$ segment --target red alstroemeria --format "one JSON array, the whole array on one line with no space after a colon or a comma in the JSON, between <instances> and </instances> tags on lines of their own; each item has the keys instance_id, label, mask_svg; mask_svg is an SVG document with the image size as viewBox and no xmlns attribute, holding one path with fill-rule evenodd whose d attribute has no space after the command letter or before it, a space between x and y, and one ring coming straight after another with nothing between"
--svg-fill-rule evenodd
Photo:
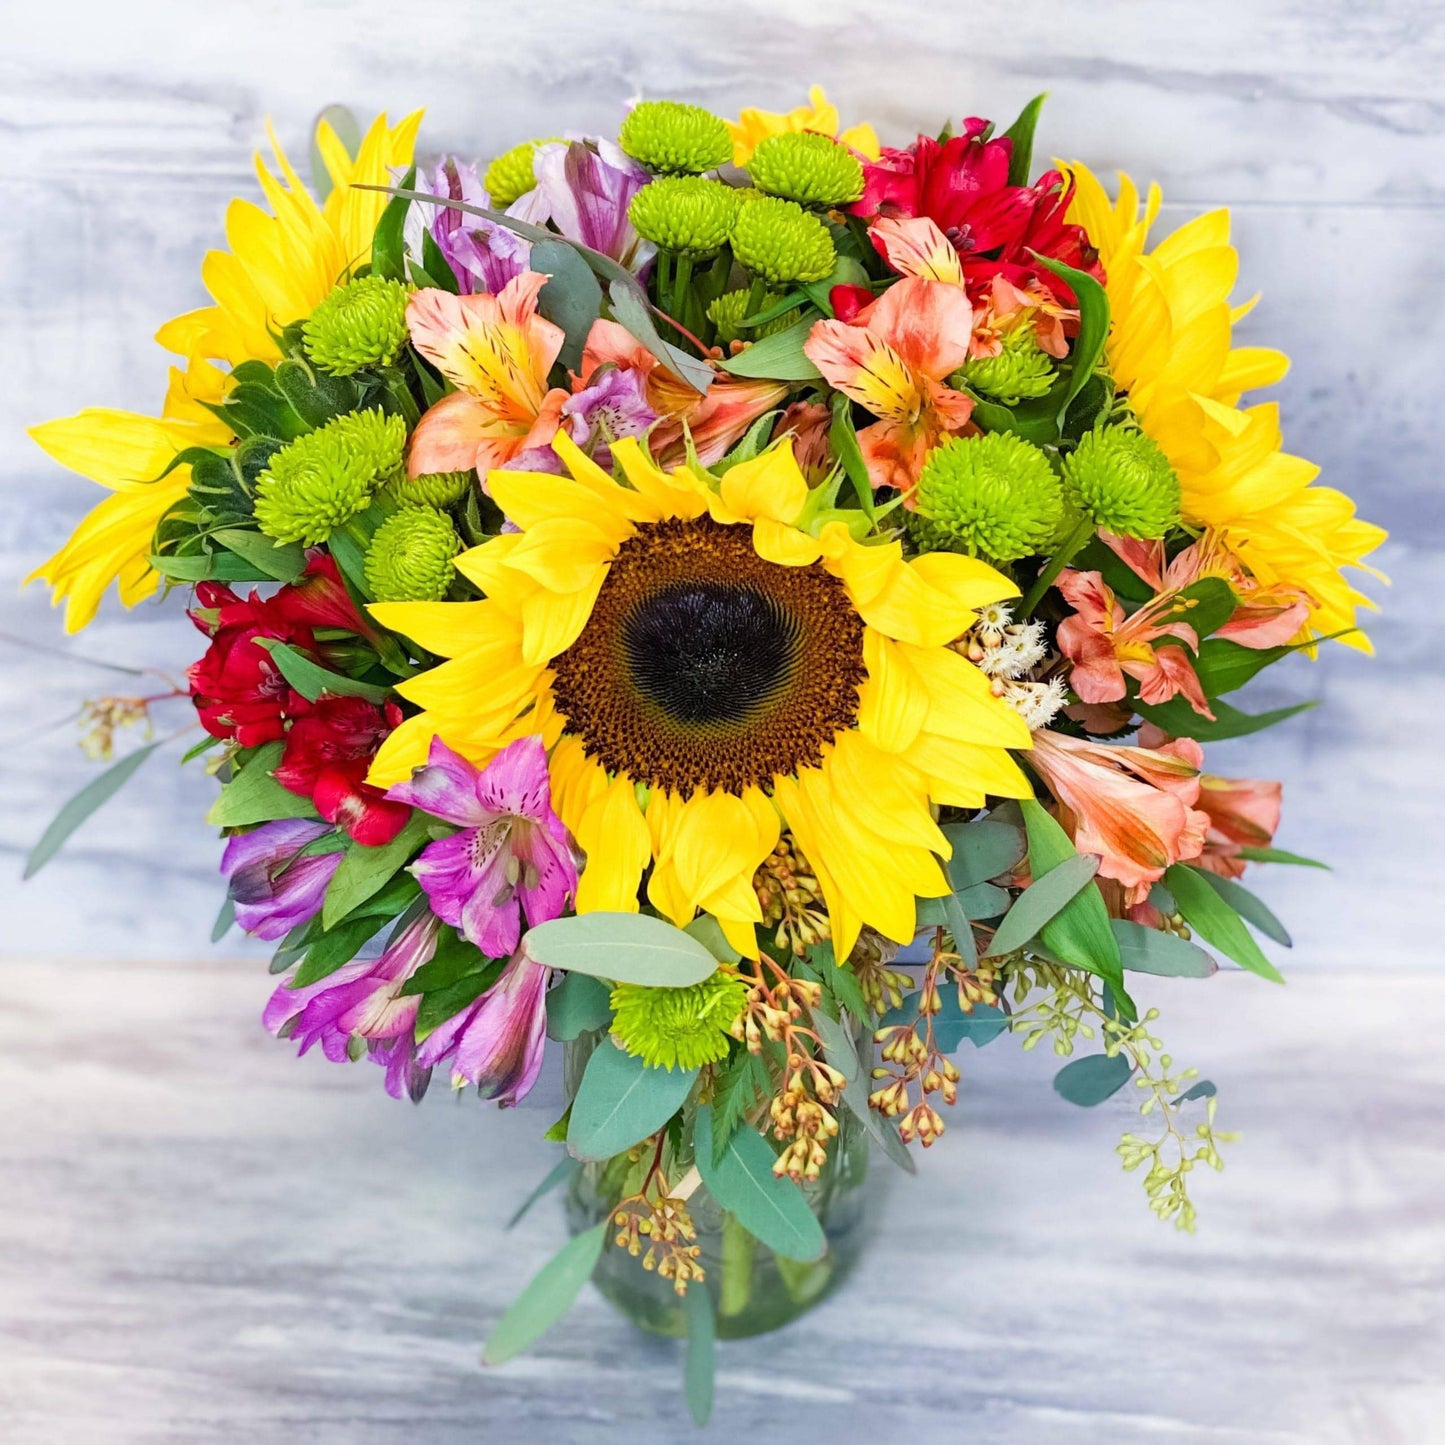
<instances>
[{"instance_id":1,"label":"red alstroemeria","mask_svg":"<svg viewBox=\"0 0 1445 1445\"><path fill-rule=\"evenodd\" d=\"M1073 191L1058 171L1048 171L1030 186L1008 185L1013 142L1005 137L988 137L989 123L977 117L965 120L962 133L942 142L921 135L908 149L884 149L878 162L864 165L864 192L851 211L864 218L925 216L934 221L957 250L971 295L978 301L997 275L1025 290L1034 282L1068 305L1074 300L1070 287L1037 261L1035 254L1057 260L1102 279L1102 268L1083 228L1065 221Z\"/></svg>"},{"instance_id":2,"label":"red alstroemeria","mask_svg":"<svg viewBox=\"0 0 1445 1445\"><path fill-rule=\"evenodd\" d=\"M357 843L370 847L392 840L406 823L412 810L406 805L386 799L382 791L364 781L380 743L401 721L401 711L393 701L381 708L361 698L323 695L289 728L281 761L274 772L275 779L290 791L311 798L320 816L344 828Z\"/></svg>"},{"instance_id":3,"label":"red alstroemeria","mask_svg":"<svg viewBox=\"0 0 1445 1445\"><path fill-rule=\"evenodd\" d=\"M301 578L279 590L271 602L279 613L292 621L312 627L341 630L367 637L374 636L374 629L358 610L343 581L335 557L316 548L308 554L306 566Z\"/></svg>"}]
</instances>

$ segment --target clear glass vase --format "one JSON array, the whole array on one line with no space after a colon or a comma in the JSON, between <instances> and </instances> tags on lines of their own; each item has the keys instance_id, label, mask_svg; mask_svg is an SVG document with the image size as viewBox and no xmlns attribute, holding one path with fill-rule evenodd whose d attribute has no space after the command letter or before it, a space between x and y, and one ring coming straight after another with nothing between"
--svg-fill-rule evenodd
<instances>
[{"instance_id":1,"label":"clear glass vase","mask_svg":"<svg viewBox=\"0 0 1445 1445\"><path fill-rule=\"evenodd\" d=\"M829 1246L823 1258L812 1263L781 1258L759 1241L701 1188L688 1201L702 1264L720 1338L739 1338L768 1332L789 1323L823 1299L848 1274L860 1255L868 1230L868 1140L860 1123L840 1104L836 1111L839 1127L818 1180L801 1186L822 1227ZM609 1241L591 1277L601 1292L619 1311L641 1329L661 1335L686 1336L687 1309L669 1281L644 1268L641 1261ZM574 1176L565 1200L569 1227L575 1235L608 1217L620 1201L626 1169L620 1160L584 1164ZM572 1096L599 1035L591 1033L565 1045L564 1072L568 1097ZM684 1154L676 1162L683 1169L692 1161Z\"/></svg>"}]
</instances>

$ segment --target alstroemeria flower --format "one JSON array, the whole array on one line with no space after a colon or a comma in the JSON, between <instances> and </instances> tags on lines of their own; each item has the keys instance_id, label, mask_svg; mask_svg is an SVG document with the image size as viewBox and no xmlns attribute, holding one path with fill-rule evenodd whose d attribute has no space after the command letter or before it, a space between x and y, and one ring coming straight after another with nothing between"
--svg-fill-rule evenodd
<instances>
[{"instance_id":1,"label":"alstroemeria flower","mask_svg":"<svg viewBox=\"0 0 1445 1445\"><path fill-rule=\"evenodd\" d=\"M1099 876L1122 884L1127 906L1146 899L1150 888L1171 865L1200 857L1210 818L1196 806L1201 790L1202 749L1191 739L1176 739L1153 749L1098 744L1046 730L1035 732L1029 761L1060 805L1061 819L1079 852L1101 857Z\"/></svg>"},{"instance_id":2,"label":"alstroemeria flower","mask_svg":"<svg viewBox=\"0 0 1445 1445\"><path fill-rule=\"evenodd\" d=\"M601 465L610 465L609 443L626 436L636 436L644 433L660 418L646 400L644 376L638 371L616 368L603 371L599 377L572 395L562 408L563 424L579 447ZM549 448L549 470L559 464L555 453Z\"/></svg>"},{"instance_id":3,"label":"alstroemeria flower","mask_svg":"<svg viewBox=\"0 0 1445 1445\"><path fill-rule=\"evenodd\" d=\"M577 870L562 823L552 809L546 754L540 738L532 735L509 744L480 771L437 737L431 741L427 764L415 769L410 780L392 787L385 796L458 825L461 831L427 846L412 867L436 913L491 958L509 957L520 941L522 912L532 926L559 916L577 889Z\"/></svg>"},{"instance_id":4,"label":"alstroemeria flower","mask_svg":"<svg viewBox=\"0 0 1445 1445\"><path fill-rule=\"evenodd\" d=\"M967 358L974 311L963 288L955 284L909 276L895 284L848 322L828 318L814 324L803 350L829 384L869 410L879 421L859 431L859 441L873 486L898 488L908 500L928 453L943 437L968 425L973 406L972 398L944 382Z\"/></svg>"},{"instance_id":5,"label":"alstroemeria flower","mask_svg":"<svg viewBox=\"0 0 1445 1445\"><path fill-rule=\"evenodd\" d=\"M303 819L285 819L269 822L228 839L221 863L221 872L227 879L237 921L243 930L266 941L275 941L319 912L327 888L343 857L340 851L298 857L301 850L330 831L330 825Z\"/></svg>"},{"instance_id":6,"label":"alstroemeria flower","mask_svg":"<svg viewBox=\"0 0 1445 1445\"><path fill-rule=\"evenodd\" d=\"M492 987L472 1004L436 1028L418 1048L418 1063L428 1069L451 1057L453 1086L476 1085L483 1097L496 1099L501 1107L514 1106L535 1085L544 1054L546 1017L545 998L550 971L521 952L514 956Z\"/></svg>"},{"instance_id":7,"label":"alstroemeria flower","mask_svg":"<svg viewBox=\"0 0 1445 1445\"><path fill-rule=\"evenodd\" d=\"M527 448L546 445L556 433L567 391L548 387L548 376L565 338L563 330L537 313L537 295L550 277L530 270L509 281L498 296L487 293L461 296L429 287L415 292L408 303L407 321L414 346L458 388L428 408L413 433L408 460L409 475L476 469L481 474L503 465Z\"/></svg>"},{"instance_id":8,"label":"alstroemeria flower","mask_svg":"<svg viewBox=\"0 0 1445 1445\"><path fill-rule=\"evenodd\" d=\"M532 158L537 187L515 203L511 213L540 226L550 221L562 235L607 255L635 273L643 274L656 252L655 244L641 239L630 222L629 207L634 196L651 179L647 171L608 139L587 137L538 145Z\"/></svg>"},{"instance_id":9,"label":"alstroemeria flower","mask_svg":"<svg viewBox=\"0 0 1445 1445\"><path fill-rule=\"evenodd\" d=\"M425 226L454 274L462 295L501 292L510 281L528 269L531 243L504 225L453 207L414 205L408 219L431 213ZM490 210L492 203L475 166L447 157L431 171L418 171L416 190ZM413 250L420 254L420 226L413 239Z\"/></svg>"},{"instance_id":10,"label":"alstroemeria flower","mask_svg":"<svg viewBox=\"0 0 1445 1445\"><path fill-rule=\"evenodd\" d=\"M1209 817L1209 828L1199 866L1224 877L1237 878L1243 874L1247 862L1239 856L1242 847L1269 847L1279 824L1282 802L1282 784L1277 781L1249 779L1230 779L1204 774L1197 805Z\"/></svg>"},{"instance_id":11,"label":"alstroemeria flower","mask_svg":"<svg viewBox=\"0 0 1445 1445\"><path fill-rule=\"evenodd\" d=\"M285 982L274 992L263 1013L263 1023L271 1033L298 1041L300 1055L319 1043L325 1056L335 1063L347 1060L352 1038L366 1040L372 1058L387 1069L386 1088L391 1095L419 1100L426 1090L430 1069L417 1062L414 1028L421 996L401 994L403 985L436 954L439 920L423 911L402 927L378 958L354 960L316 983L296 989Z\"/></svg>"}]
</instances>

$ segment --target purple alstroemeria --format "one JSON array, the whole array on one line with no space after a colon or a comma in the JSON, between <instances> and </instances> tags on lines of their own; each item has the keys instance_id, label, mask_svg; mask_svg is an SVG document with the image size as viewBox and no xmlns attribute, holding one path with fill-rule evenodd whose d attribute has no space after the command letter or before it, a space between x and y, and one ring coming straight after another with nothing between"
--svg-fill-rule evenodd
<instances>
[{"instance_id":1,"label":"purple alstroemeria","mask_svg":"<svg viewBox=\"0 0 1445 1445\"><path fill-rule=\"evenodd\" d=\"M608 139L578 137L539 146L534 155L535 189L520 199L511 213L539 225L550 221L563 236L603 253L640 275L646 270L656 252L655 244L640 239L627 213L633 197L651 179L646 171Z\"/></svg>"},{"instance_id":2,"label":"purple alstroemeria","mask_svg":"<svg viewBox=\"0 0 1445 1445\"><path fill-rule=\"evenodd\" d=\"M503 225L451 207L418 204L410 213L414 217L420 213L429 232L456 277L461 294L500 293L508 282L528 268L531 243ZM418 172L416 190L489 209L492 204L475 166L448 157L429 172ZM421 255L420 229L411 239L414 254Z\"/></svg>"},{"instance_id":3,"label":"purple alstroemeria","mask_svg":"<svg viewBox=\"0 0 1445 1445\"><path fill-rule=\"evenodd\" d=\"M545 1048L545 999L550 969L531 960L524 951L516 954L490 989L466 1009L437 1027L418 1048L418 1063L428 1069L451 1057L453 1087L475 1084L484 1098L496 1099L501 1107L512 1107L531 1090L540 1072Z\"/></svg>"},{"instance_id":4,"label":"purple alstroemeria","mask_svg":"<svg viewBox=\"0 0 1445 1445\"><path fill-rule=\"evenodd\" d=\"M294 927L307 922L320 910L327 886L344 856L340 851L297 857L303 848L333 830L330 824L300 819L270 821L248 832L230 837L223 854L220 871L227 879L237 921L245 931L267 941L279 940Z\"/></svg>"},{"instance_id":5,"label":"purple alstroemeria","mask_svg":"<svg viewBox=\"0 0 1445 1445\"><path fill-rule=\"evenodd\" d=\"M401 987L435 954L440 921L425 910L402 927L377 959L355 959L316 983L298 989L285 982L273 994L263 1013L263 1025L275 1035L296 1040L302 1055L319 1043L326 1057L336 1063L349 1059L352 1038L364 1040L373 1059L387 1069L386 1087L391 1096L418 1099L425 1093L430 1071L417 1063L414 1029L421 996L400 994Z\"/></svg>"},{"instance_id":6,"label":"purple alstroemeria","mask_svg":"<svg viewBox=\"0 0 1445 1445\"><path fill-rule=\"evenodd\" d=\"M594 383L575 393L562 407L563 423L575 443L605 466L610 466L609 443L622 437L640 435L659 420L659 415L648 404L645 393L645 379L640 371L615 368L603 372Z\"/></svg>"},{"instance_id":7,"label":"purple alstroemeria","mask_svg":"<svg viewBox=\"0 0 1445 1445\"><path fill-rule=\"evenodd\" d=\"M427 894L434 912L491 958L508 958L519 944L523 910L530 926L558 917L577 887L577 871L564 826L551 807L546 752L539 737L532 736L510 743L480 771L436 737L432 741L427 764L415 769L409 781L391 787L386 796L458 825L461 831L427 846L411 869Z\"/></svg>"}]
</instances>

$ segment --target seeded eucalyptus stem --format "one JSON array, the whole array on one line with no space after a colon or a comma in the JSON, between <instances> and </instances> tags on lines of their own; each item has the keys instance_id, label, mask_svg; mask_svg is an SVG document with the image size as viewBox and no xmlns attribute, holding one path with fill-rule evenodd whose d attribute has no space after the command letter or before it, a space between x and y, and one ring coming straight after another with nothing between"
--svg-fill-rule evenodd
<instances>
[{"instance_id":1,"label":"seeded eucalyptus stem","mask_svg":"<svg viewBox=\"0 0 1445 1445\"><path fill-rule=\"evenodd\" d=\"M1020 619L1028 618L1064 568L1091 535L1094 527L1093 519L1085 514L1079 521L1037 577L1020 604Z\"/></svg>"}]
</instances>

